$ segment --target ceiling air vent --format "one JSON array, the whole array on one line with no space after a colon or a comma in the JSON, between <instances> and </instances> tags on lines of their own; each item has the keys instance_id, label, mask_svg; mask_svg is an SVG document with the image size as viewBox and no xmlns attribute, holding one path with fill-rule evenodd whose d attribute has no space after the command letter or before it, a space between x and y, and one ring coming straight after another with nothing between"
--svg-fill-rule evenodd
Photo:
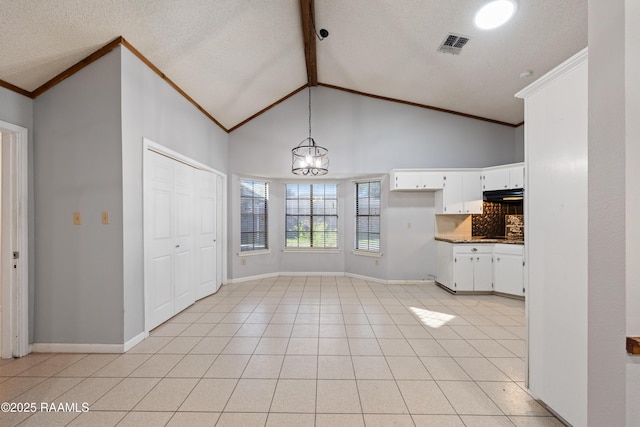
<instances>
[{"instance_id":1,"label":"ceiling air vent","mask_svg":"<svg viewBox=\"0 0 640 427\"><path fill-rule=\"evenodd\" d=\"M460 54L461 50L467 43L470 39L469 37L453 33L449 33L438 48L439 52L455 54L455 55Z\"/></svg>"}]
</instances>

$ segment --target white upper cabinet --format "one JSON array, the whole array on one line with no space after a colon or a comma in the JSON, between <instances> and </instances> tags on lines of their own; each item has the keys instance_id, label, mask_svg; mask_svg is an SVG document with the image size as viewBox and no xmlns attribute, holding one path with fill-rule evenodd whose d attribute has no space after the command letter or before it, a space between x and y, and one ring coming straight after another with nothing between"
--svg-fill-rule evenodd
<instances>
[{"instance_id":1,"label":"white upper cabinet","mask_svg":"<svg viewBox=\"0 0 640 427\"><path fill-rule=\"evenodd\" d=\"M482 214L482 199L481 176L479 169L471 171L449 171L444 174L444 186L443 190L436 193L435 201L437 214Z\"/></svg>"},{"instance_id":2,"label":"white upper cabinet","mask_svg":"<svg viewBox=\"0 0 640 427\"><path fill-rule=\"evenodd\" d=\"M524 188L524 165L519 166L514 166L509 168L509 172L510 184L511 188Z\"/></svg>"},{"instance_id":3,"label":"white upper cabinet","mask_svg":"<svg viewBox=\"0 0 640 427\"><path fill-rule=\"evenodd\" d=\"M520 188L524 188L524 164L515 164L482 169L482 190L487 191L511 189Z\"/></svg>"},{"instance_id":4,"label":"white upper cabinet","mask_svg":"<svg viewBox=\"0 0 640 427\"><path fill-rule=\"evenodd\" d=\"M463 209L465 214L482 214L483 210L483 199L481 181L481 171L466 171L462 172L463 178L462 198L464 202Z\"/></svg>"},{"instance_id":5,"label":"white upper cabinet","mask_svg":"<svg viewBox=\"0 0 640 427\"><path fill-rule=\"evenodd\" d=\"M393 191L431 191L438 190L443 188L443 174L441 171L429 170L393 170L390 175L390 190Z\"/></svg>"}]
</instances>

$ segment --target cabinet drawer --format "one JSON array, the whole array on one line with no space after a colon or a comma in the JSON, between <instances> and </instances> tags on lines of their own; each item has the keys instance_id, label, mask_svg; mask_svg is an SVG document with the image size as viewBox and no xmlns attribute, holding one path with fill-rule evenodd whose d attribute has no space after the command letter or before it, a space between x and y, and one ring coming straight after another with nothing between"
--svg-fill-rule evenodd
<instances>
[{"instance_id":1,"label":"cabinet drawer","mask_svg":"<svg viewBox=\"0 0 640 427\"><path fill-rule=\"evenodd\" d=\"M461 254L493 254L493 244L454 244L454 255Z\"/></svg>"}]
</instances>

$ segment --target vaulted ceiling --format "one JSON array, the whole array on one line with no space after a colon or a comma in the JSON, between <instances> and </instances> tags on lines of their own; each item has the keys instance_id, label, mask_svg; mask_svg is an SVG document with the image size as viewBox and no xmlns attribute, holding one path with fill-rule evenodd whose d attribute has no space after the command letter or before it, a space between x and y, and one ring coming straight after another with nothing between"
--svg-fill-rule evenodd
<instances>
[{"instance_id":1,"label":"vaulted ceiling","mask_svg":"<svg viewBox=\"0 0 640 427\"><path fill-rule=\"evenodd\" d=\"M493 30L479 30L473 23L474 14L486 0L56 0L0 0L0 85L31 94L51 79L115 39L121 36L226 129L231 129L307 84L309 67L316 67L318 84L445 110L515 125L523 121L523 104L512 95L587 45L587 0L519 0L517 15L505 25ZM438 47L450 32L471 38L459 55L437 52ZM316 30L327 29L330 35L321 41L303 31L304 9L309 3L313 9ZM315 55L305 57L305 34L307 41L315 41ZM521 72L532 70L531 77L520 77Z\"/></svg>"}]
</instances>

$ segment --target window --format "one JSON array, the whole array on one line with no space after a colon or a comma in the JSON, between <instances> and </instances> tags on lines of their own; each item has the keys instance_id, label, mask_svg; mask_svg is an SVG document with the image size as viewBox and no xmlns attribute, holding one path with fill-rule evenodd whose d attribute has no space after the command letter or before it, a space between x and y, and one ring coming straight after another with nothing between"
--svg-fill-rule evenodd
<instances>
[{"instance_id":1,"label":"window","mask_svg":"<svg viewBox=\"0 0 640 427\"><path fill-rule=\"evenodd\" d=\"M241 252L268 249L268 183L262 181L240 180L241 192Z\"/></svg>"},{"instance_id":2,"label":"window","mask_svg":"<svg viewBox=\"0 0 640 427\"><path fill-rule=\"evenodd\" d=\"M356 183L356 239L355 248L356 250L372 252L380 252L380 205L381 181L372 181L370 182L360 182Z\"/></svg>"},{"instance_id":3,"label":"window","mask_svg":"<svg viewBox=\"0 0 640 427\"><path fill-rule=\"evenodd\" d=\"M286 225L285 248L338 248L337 184L286 184Z\"/></svg>"}]
</instances>

